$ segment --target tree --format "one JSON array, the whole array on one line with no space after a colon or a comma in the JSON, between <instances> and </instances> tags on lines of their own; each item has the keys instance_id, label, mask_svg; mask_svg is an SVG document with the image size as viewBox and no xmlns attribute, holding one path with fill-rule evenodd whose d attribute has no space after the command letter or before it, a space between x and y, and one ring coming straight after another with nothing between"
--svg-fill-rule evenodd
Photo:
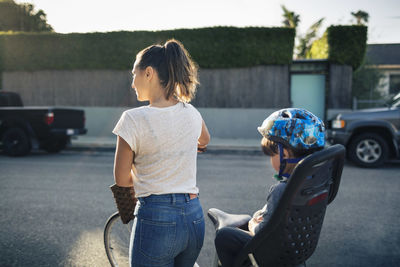
<instances>
[{"instance_id":1,"label":"tree","mask_svg":"<svg viewBox=\"0 0 400 267\"><path fill-rule=\"evenodd\" d=\"M367 12L360 10L356 12L351 12L351 15L354 16L357 22L357 25L364 25L368 23L369 18L369 14Z\"/></svg>"},{"instance_id":2,"label":"tree","mask_svg":"<svg viewBox=\"0 0 400 267\"><path fill-rule=\"evenodd\" d=\"M296 35L296 42L297 44L296 49L298 53L294 52L296 58L306 58L306 57L310 50L313 42L317 36L318 31L322 25L324 18L321 19L314 23L307 31L305 35ZM282 22L285 27L295 28L296 29L300 22L300 16L294 12L289 10L283 5L280 5L283 11L283 15L284 19Z\"/></svg>"},{"instance_id":3,"label":"tree","mask_svg":"<svg viewBox=\"0 0 400 267\"><path fill-rule=\"evenodd\" d=\"M281 5L281 7L284 13L283 15L284 19L282 22L283 23L285 27L294 28L296 29L300 21L300 15L297 14L292 11L290 11L283 5Z\"/></svg>"},{"instance_id":4,"label":"tree","mask_svg":"<svg viewBox=\"0 0 400 267\"><path fill-rule=\"evenodd\" d=\"M43 10L35 11L34 6L31 4L26 3L20 4L15 3L14 0L0 0L0 31L15 31L38 32L46 32L53 31L53 29L47 22L46 15Z\"/></svg>"},{"instance_id":5,"label":"tree","mask_svg":"<svg viewBox=\"0 0 400 267\"><path fill-rule=\"evenodd\" d=\"M309 53L310 50L313 42L317 36L317 34L324 20L324 18L322 18L310 26L305 35L301 36L299 34L298 39L298 45L296 48L297 52L296 57L299 58L306 58Z\"/></svg>"}]
</instances>

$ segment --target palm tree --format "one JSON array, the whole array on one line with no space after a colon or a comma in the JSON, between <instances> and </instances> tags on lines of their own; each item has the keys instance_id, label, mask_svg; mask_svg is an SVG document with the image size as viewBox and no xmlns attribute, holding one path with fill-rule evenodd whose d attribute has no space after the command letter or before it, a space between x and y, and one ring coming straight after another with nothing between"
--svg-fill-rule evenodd
<instances>
[{"instance_id":1,"label":"palm tree","mask_svg":"<svg viewBox=\"0 0 400 267\"><path fill-rule=\"evenodd\" d=\"M356 12L351 12L351 15L354 16L357 22L357 25L364 25L368 22L369 16L369 14L367 12L360 10Z\"/></svg>"},{"instance_id":2,"label":"palm tree","mask_svg":"<svg viewBox=\"0 0 400 267\"><path fill-rule=\"evenodd\" d=\"M290 11L283 5L281 5L281 7L284 13L283 15L284 19L282 22L283 23L285 27L294 28L296 29L300 21L300 15L297 14L292 11Z\"/></svg>"}]
</instances>

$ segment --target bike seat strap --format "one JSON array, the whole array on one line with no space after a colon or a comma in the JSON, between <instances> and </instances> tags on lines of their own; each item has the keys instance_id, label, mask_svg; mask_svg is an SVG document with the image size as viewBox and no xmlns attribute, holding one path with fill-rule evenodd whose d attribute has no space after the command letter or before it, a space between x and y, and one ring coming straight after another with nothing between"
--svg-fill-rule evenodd
<instances>
[{"instance_id":1,"label":"bike seat strap","mask_svg":"<svg viewBox=\"0 0 400 267\"><path fill-rule=\"evenodd\" d=\"M246 214L230 214L223 211L215 208L210 208L212 209L209 209L207 214L213 223L215 227L216 231L222 228L227 226L232 227L239 227L244 225L248 223L248 222L251 218L251 216Z\"/></svg>"}]
</instances>

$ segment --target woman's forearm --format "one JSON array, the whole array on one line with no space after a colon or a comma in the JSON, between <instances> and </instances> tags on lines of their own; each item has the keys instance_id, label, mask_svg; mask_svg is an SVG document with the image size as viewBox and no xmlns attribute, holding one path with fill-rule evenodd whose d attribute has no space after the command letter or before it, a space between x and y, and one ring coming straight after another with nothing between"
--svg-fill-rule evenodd
<instances>
[{"instance_id":1,"label":"woman's forearm","mask_svg":"<svg viewBox=\"0 0 400 267\"><path fill-rule=\"evenodd\" d=\"M210 141L210 135L207 127L203 119L202 123L202 127L201 134L198 140L198 145L199 147L203 147L207 146Z\"/></svg>"},{"instance_id":2,"label":"woman's forearm","mask_svg":"<svg viewBox=\"0 0 400 267\"><path fill-rule=\"evenodd\" d=\"M124 187L129 187L133 185L132 172L132 166L134 154L129 145L119 135L118 137L116 151L114 165L114 179L117 185Z\"/></svg>"},{"instance_id":3,"label":"woman's forearm","mask_svg":"<svg viewBox=\"0 0 400 267\"><path fill-rule=\"evenodd\" d=\"M116 172L114 172L114 178L115 182L118 186L125 187L129 187L133 186L133 178L131 172L129 175L123 174L119 174Z\"/></svg>"}]
</instances>

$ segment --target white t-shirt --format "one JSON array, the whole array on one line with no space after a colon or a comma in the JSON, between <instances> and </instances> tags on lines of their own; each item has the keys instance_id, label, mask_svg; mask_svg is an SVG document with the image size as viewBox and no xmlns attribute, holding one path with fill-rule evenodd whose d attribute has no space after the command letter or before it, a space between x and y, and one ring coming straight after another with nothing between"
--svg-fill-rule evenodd
<instances>
[{"instance_id":1,"label":"white t-shirt","mask_svg":"<svg viewBox=\"0 0 400 267\"><path fill-rule=\"evenodd\" d=\"M124 139L129 145L134 153L133 181L136 197L144 197L152 194L187 193L199 193L196 184L197 142L201 134L202 124L202 118L199 112L190 104L179 102L176 105L164 108L159 108L147 106L140 107L128 110L123 113L119 121L112 132Z\"/></svg>"}]
</instances>

